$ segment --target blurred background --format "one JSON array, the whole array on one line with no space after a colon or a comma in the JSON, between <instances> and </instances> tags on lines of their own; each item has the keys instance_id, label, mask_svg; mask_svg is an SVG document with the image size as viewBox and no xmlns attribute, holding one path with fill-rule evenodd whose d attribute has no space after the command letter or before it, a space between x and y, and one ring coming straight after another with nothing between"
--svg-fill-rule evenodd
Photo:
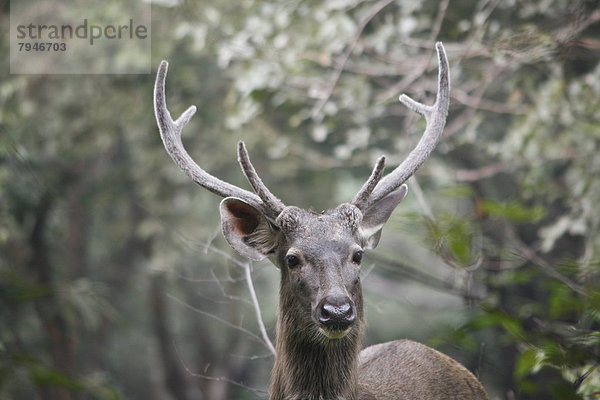
<instances>
[{"instance_id":1,"label":"blurred background","mask_svg":"<svg viewBox=\"0 0 600 400\"><path fill-rule=\"evenodd\" d=\"M247 189L236 162L236 142L243 139L264 182L286 203L319 211L349 200L366 179L377 156L386 154L390 168L398 164L417 142L426 124L396 101L401 92L428 104L434 101L437 72L434 43L443 40L449 59L452 79L451 106L445 134L432 156L409 182L409 194L386 225L379 248L368 253L362 267L368 325L364 345L405 337L420 341L455 357L480 378L493 399L587 399L600 397L600 237L600 8L595 0L368 0L206 1L160 0L152 3L152 70L164 59L170 62L166 99L174 117L194 103L199 110L182 135L187 150L207 171ZM220 199L196 186L174 165L163 148L153 114L152 95L155 75L8 75L8 38L3 34L0 45L5 61L0 82L0 399L167 399L265 399L273 357L261 336L244 269L249 267L267 331L274 341L279 272L267 261L248 264L230 249L221 236L217 209ZM0 24L8 32L9 2L2 2Z\"/></svg>"}]
</instances>

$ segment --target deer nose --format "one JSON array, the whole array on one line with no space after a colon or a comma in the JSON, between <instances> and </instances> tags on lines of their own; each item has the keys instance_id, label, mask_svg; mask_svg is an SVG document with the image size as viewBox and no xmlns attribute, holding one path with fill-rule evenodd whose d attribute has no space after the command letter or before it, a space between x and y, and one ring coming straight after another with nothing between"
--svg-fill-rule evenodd
<instances>
[{"instance_id":1,"label":"deer nose","mask_svg":"<svg viewBox=\"0 0 600 400\"><path fill-rule=\"evenodd\" d=\"M346 329L355 322L356 316L355 307L351 299L346 296L326 296L321 302L317 311L317 317L320 324L321 324L327 329L335 331L342 331Z\"/></svg>"}]
</instances>

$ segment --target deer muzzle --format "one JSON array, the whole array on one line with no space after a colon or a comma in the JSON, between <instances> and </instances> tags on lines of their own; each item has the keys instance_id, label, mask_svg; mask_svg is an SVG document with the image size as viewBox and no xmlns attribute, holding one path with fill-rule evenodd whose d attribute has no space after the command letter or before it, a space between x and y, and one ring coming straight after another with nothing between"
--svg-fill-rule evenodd
<instances>
[{"instance_id":1,"label":"deer muzzle","mask_svg":"<svg viewBox=\"0 0 600 400\"><path fill-rule=\"evenodd\" d=\"M356 308L354 302L347 296L336 295L338 296L328 296L322 299L316 309L315 315L319 325L319 330L326 336L331 339L339 339L346 336L356 321Z\"/></svg>"}]
</instances>

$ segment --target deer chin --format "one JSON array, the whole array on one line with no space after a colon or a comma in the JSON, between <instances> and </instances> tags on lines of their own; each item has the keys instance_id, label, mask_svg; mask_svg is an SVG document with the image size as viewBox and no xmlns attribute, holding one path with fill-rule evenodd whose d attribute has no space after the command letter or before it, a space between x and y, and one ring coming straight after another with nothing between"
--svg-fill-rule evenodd
<instances>
[{"instance_id":1,"label":"deer chin","mask_svg":"<svg viewBox=\"0 0 600 400\"><path fill-rule=\"evenodd\" d=\"M345 337L351 330L352 328L350 327L344 330L333 330L327 329L323 327L319 327L319 332L325 336L329 339L341 339Z\"/></svg>"}]
</instances>

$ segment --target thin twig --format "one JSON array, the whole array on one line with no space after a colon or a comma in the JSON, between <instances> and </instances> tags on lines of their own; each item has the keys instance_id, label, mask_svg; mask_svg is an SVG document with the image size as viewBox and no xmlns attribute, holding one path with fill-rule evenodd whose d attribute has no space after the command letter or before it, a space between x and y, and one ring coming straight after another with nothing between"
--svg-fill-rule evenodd
<instances>
[{"instance_id":1,"label":"thin twig","mask_svg":"<svg viewBox=\"0 0 600 400\"><path fill-rule=\"evenodd\" d=\"M421 67L419 68L413 73L404 77L400 82L390 87L377 97L378 102L384 101L400 92L404 92L406 88L424 74L429 68L434 54L430 54L426 62L421 64ZM430 37L430 42L435 43L437 40L447 9L450 0L443 0L439 5L435 23L432 29Z\"/></svg>"},{"instance_id":2,"label":"thin twig","mask_svg":"<svg viewBox=\"0 0 600 400\"><path fill-rule=\"evenodd\" d=\"M457 285L456 280L452 281L443 280L405 262L390 259L386 257L375 254L369 254L369 258L374 260L379 265L386 265L396 274L412 281L417 282L433 289L458 296L464 299L478 301L482 300L483 296L478 295L471 291ZM470 275L472 272L466 272Z\"/></svg>"},{"instance_id":3,"label":"thin twig","mask_svg":"<svg viewBox=\"0 0 600 400\"><path fill-rule=\"evenodd\" d=\"M478 109L500 114L507 114L522 115L527 112L527 108L523 106L513 106L484 99L480 96L475 97L464 91L456 88L453 88L452 98L456 100L462 104L474 109Z\"/></svg>"},{"instance_id":4,"label":"thin twig","mask_svg":"<svg viewBox=\"0 0 600 400\"><path fill-rule=\"evenodd\" d=\"M335 70L332 78L330 81L324 96L315 104L311 114L313 119L318 115L331 96L340 78L345 65L353 51L367 25L381 10L394 1L395 0L382 0L377 3L370 11L367 16L363 19L359 25L356 33L349 44L347 46Z\"/></svg>"},{"instance_id":5,"label":"thin twig","mask_svg":"<svg viewBox=\"0 0 600 400\"><path fill-rule=\"evenodd\" d=\"M584 296L589 296L583 288L567 277L558 272L553 266L541 257L532 249L518 238L516 233L511 229L507 229L507 234L517 247L518 254L528 260L540 267L547 275L560 281L577 293Z\"/></svg>"},{"instance_id":6,"label":"thin twig","mask_svg":"<svg viewBox=\"0 0 600 400\"><path fill-rule=\"evenodd\" d=\"M479 104L482 99L485 92L490 84L495 81L498 76L503 72L504 72L502 68L498 66L492 65L488 70L483 82L481 82L479 86L474 92L471 97L472 102L475 104ZM460 116L446 126L445 133L446 139L458 131L469 122L471 118L480 107L476 108L472 107L468 107Z\"/></svg>"},{"instance_id":7,"label":"thin twig","mask_svg":"<svg viewBox=\"0 0 600 400\"><path fill-rule=\"evenodd\" d=\"M507 162L500 162L497 163L481 167L477 169L459 169L455 170L455 180L461 182L475 182L490 177L508 170L515 167Z\"/></svg>"},{"instance_id":8,"label":"thin twig","mask_svg":"<svg viewBox=\"0 0 600 400\"><path fill-rule=\"evenodd\" d=\"M246 280L253 304L255 309L255 313L261 334L265 343L273 355L276 355L276 350L268 335L264 324L260 307L256 294L251 275L250 263L246 263L244 266L246 276Z\"/></svg>"},{"instance_id":9,"label":"thin twig","mask_svg":"<svg viewBox=\"0 0 600 400\"><path fill-rule=\"evenodd\" d=\"M190 304L170 294L166 294L168 298L189 309L197 313L211 318L229 327L240 331L246 334L260 342L263 343L263 339L253 332L249 330L238 325L236 325L224 319L193 306Z\"/></svg>"},{"instance_id":10,"label":"thin twig","mask_svg":"<svg viewBox=\"0 0 600 400\"><path fill-rule=\"evenodd\" d=\"M414 176L408 182L412 190L414 191L416 199L422 210L425 216L432 221L436 221L431 208L427 201L421 188L416 177Z\"/></svg>"},{"instance_id":11,"label":"thin twig","mask_svg":"<svg viewBox=\"0 0 600 400\"><path fill-rule=\"evenodd\" d=\"M213 276L214 282L219 288L223 297L230 300L243 302L247 304L251 304L251 302L239 296L236 296L228 294L222 284L220 279L218 278L214 272L214 269L211 269L211 276Z\"/></svg>"},{"instance_id":12,"label":"thin twig","mask_svg":"<svg viewBox=\"0 0 600 400\"><path fill-rule=\"evenodd\" d=\"M204 243L204 248L219 254L225 256L235 264L244 269L246 281L248 286L251 298L251 301L254 307L257 320L263 339L263 341L273 355L277 354L276 353L274 346L267 333L264 323L260 307L254 287L251 275L250 264L242 262L223 251L214 247L211 243Z\"/></svg>"},{"instance_id":13,"label":"thin twig","mask_svg":"<svg viewBox=\"0 0 600 400\"><path fill-rule=\"evenodd\" d=\"M449 4L449 0L442 0L438 8L438 12L436 18L436 20L432 29L430 37L431 42L436 42L447 10Z\"/></svg>"},{"instance_id":14,"label":"thin twig","mask_svg":"<svg viewBox=\"0 0 600 400\"><path fill-rule=\"evenodd\" d=\"M275 354L274 346L266 333L266 331L255 290L254 291L253 283L249 274L249 265L234 257L229 253L215 247L212 243L214 236L208 241L200 243L205 251L209 251L221 256L230 261L234 264L244 269L246 274L245 278L249 287L252 303L255 309L258 322L263 338L248 330L239 326L234 325L227 321L190 305L172 295L168 295L171 299L181 304L190 309L199 313L210 317L229 326L239 330L264 343L273 355ZM173 231L183 242L187 244L193 242L187 236L178 230Z\"/></svg>"},{"instance_id":15,"label":"thin twig","mask_svg":"<svg viewBox=\"0 0 600 400\"><path fill-rule=\"evenodd\" d=\"M217 377L201 374L194 372L188 367L180 353L177 344L173 343L175 350L181 364L189 376L196 378L220 382L224 382L229 383L260 395L266 395L267 393L265 390L254 388L246 385L240 382L238 382L226 377Z\"/></svg>"}]
</instances>

